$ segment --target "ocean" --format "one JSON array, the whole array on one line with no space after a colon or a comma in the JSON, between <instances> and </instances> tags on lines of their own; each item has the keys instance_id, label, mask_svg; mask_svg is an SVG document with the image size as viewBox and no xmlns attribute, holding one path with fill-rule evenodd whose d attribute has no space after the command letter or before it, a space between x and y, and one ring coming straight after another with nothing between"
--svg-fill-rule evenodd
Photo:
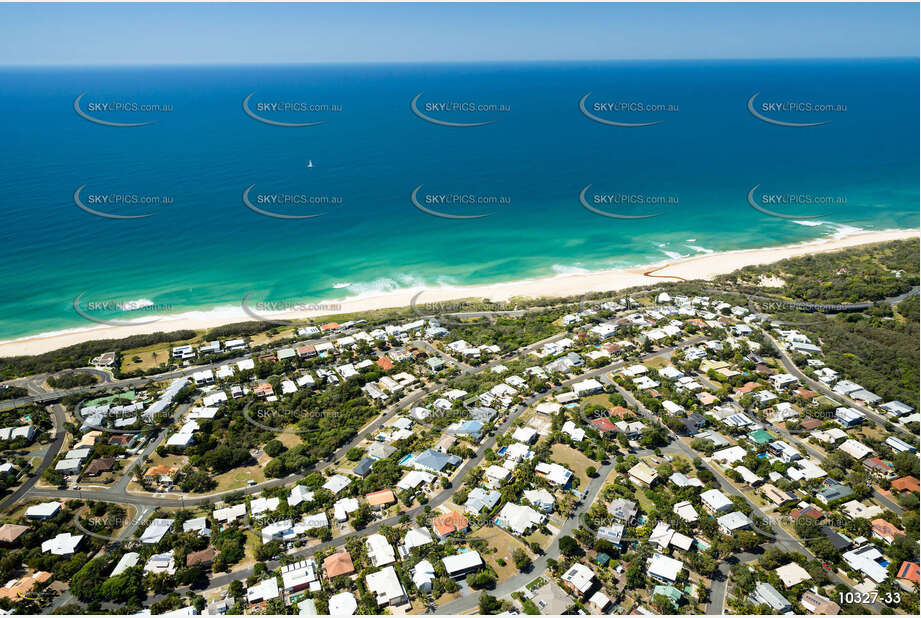
<instances>
[{"instance_id":1,"label":"ocean","mask_svg":"<svg viewBox=\"0 0 921 618\"><path fill-rule=\"evenodd\" d=\"M316 303L413 287L477 285L631 266L702 253L788 244L856 231L919 227L918 59L856 60L525 63L3 69L0 73L0 135L6 151L0 173L4 225L0 229L0 340L97 325L94 320L145 320L144 314L237 310L242 301ZM125 127L99 123L151 123Z\"/></svg>"}]
</instances>

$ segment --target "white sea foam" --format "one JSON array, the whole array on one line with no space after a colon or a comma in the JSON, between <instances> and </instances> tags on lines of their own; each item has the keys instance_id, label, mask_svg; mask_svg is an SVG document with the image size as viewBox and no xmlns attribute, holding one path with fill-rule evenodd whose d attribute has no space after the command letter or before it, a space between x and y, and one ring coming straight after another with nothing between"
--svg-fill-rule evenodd
<instances>
[{"instance_id":1,"label":"white sea foam","mask_svg":"<svg viewBox=\"0 0 921 618\"><path fill-rule=\"evenodd\" d=\"M152 300L141 298L141 299L126 301L119 304L119 309L123 311L133 311L137 310L154 305L154 302Z\"/></svg>"},{"instance_id":2,"label":"white sea foam","mask_svg":"<svg viewBox=\"0 0 921 618\"><path fill-rule=\"evenodd\" d=\"M561 274L583 274L591 272L589 269L582 267L572 265L552 264L551 269L554 273Z\"/></svg>"},{"instance_id":3,"label":"white sea foam","mask_svg":"<svg viewBox=\"0 0 921 618\"><path fill-rule=\"evenodd\" d=\"M351 301L361 298L435 289L447 290L461 287L448 276L436 276L433 285L427 285L421 277L409 275L398 275L391 278L381 278L368 282L349 284L349 292L358 292L339 299L317 299L318 303L333 303ZM238 321L251 321L252 317L245 314L240 305L224 306L209 309L162 315L146 314L137 320L147 322L156 317L157 330L170 331L170 323L190 319L213 325L226 324ZM827 222L793 222L811 227L827 224L834 230L833 234L799 243L777 245L776 248L817 245L832 239L841 239L867 230L852 226ZM85 326L44 332L0 341L6 343L28 340L52 338L84 332L109 330L110 325L94 324ZM686 257L679 253L660 249L668 258L656 261L652 255L637 256L639 264L619 263L616 267L625 268L633 266L653 267L667 264L669 259L674 260ZM499 287L507 285L512 286L543 279L554 279L592 272L584 269L577 272L560 272L560 268L554 268L555 274L550 277L539 277L496 283ZM133 301L139 307L153 305L147 298ZM284 311L260 311L260 315L271 313L284 313ZM876 230L880 232L903 231L897 229ZM702 247L688 246L692 249L708 251ZM716 252L722 254L732 254L734 250ZM661 248L669 243L653 243ZM614 265L606 264L602 270L609 269ZM100 333L99 338L105 338L105 333ZM574 268L563 266L564 270ZM178 325L174 328L184 328Z\"/></svg>"},{"instance_id":4,"label":"white sea foam","mask_svg":"<svg viewBox=\"0 0 921 618\"><path fill-rule=\"evenodd\" d=\"M714 250L699 246L693 245L688 244L687 247L701 253L707 254L711 254L715 252Z\"/></svg>"}]
</instances>

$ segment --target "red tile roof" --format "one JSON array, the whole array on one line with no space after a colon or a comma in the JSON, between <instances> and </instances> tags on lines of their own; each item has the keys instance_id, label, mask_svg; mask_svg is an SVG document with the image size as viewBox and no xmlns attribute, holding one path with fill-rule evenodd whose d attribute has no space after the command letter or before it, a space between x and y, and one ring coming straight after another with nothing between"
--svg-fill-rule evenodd
<instances>
[{"instance_id":1,"label":"red tile roof","mask_svg":"<svg viewBox=\"0 0 921 618\"><path fill-rule=\"evenodd\" d=\"M433 519L432 524L433 529L441 536L446 536L456 531L462 531L467 529L469 525L467 518L463 515L454 511L450 511Z\"/></svg>"},{"instance_id":2,"label":"red tile roof","mask_svg":"<svg viewBox=\"0 0 921 618\"><path fill-rule=\"evenodd\" d=\"M596 419L592 421L592 425L598 428L599 431L606 432L616 431L617 429L614 425L609 418L602 418L600 419Z\"/></svg>"},{"instance_id":3,"label":"red tile roof","mask_svg":"<svg viewBox=\"0 0 921 618\"><path fill-rule=\"evenodd\" d=\"M759 382L749 381L742 386L737 388L736 391L738 393L742 393L744 394L749 393L762 386Z\"/></svg>"},{"instance_id":4,"label":"red tile roof","mask_svg":"<svg viewBox=\"0 0 921 618\"><path fill-rule=\"evenodd\" d=\"M824 516L824 513L819 509L811 505L810 505L803 509L793 509L789 514L797 521L800 517L805 516L817 521L821 520Z\"/></svg>"},{"instance_id":5,"label":"red tile roof","mask_svg":"<svg viewBox=\"0 0 921 618\"><path fill-rule=\"evenodd\" d=\"M888 521L881 518L871 521L871 526L875 534L884 539L891 541L897 536L901 535L902 531L897 527Z\"/></svg>"},{"instance_id":6,"label":"red tile roof","mask_svg":"<svg viewBox=\"0 0 921 618\"><path fill-rule=\"evenodd\" d=\"M397 502L391 489L385 489L379 491L367 494L365 497L370 506L381 506Z\"/></svg>"},{"instance_id":7,"label":"red tile roof","mask_svg":"<svg viewBox=\"0 0 921 618\"><path fill-rule=\"evenodd\" d=\"M919 583L919 563L904 561L900 567L897 574L897 579L904 579L915 583Z\"/></svg>"},{"instance_id":8,"label":"red tile roof","mask_svg":"<svg viewBox=\"0 0 921 618\"><path fill-rule=\"evenodd\" d=\"M892 489L898 491L909 491L917 493L919 492L919 479L913 476L906 476L892 481L891 486Z\"/></svg>"},{"instance_id":9,"label":"red tile roof","mask_svg":"<svg viewBox=\"0 0 921 618\"><path fill-rule=\"evenodd\" d=\"M355 569L350 554L346 551L342 551L329 556L324 560L323 565L325 571L328 578L333 578L342 575L346 575L354 573Z\"/></svg>"}]
</instances>

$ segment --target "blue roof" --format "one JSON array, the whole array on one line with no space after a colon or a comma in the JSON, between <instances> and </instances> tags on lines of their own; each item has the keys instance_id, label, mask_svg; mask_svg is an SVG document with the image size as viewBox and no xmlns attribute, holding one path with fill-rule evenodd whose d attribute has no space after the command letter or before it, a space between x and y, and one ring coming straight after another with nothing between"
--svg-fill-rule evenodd
<instances>
[{"instance_id":1,"label":"blue roof","mask_svg":"<svg viewBox=\"0 0 921 618\"><path fill-rule=\"evenodd\" d=\"M364 477L370 472L373 465L376 459L369 457L365 457L357 464L353 470L353 473L359 476Z\"/></svg>"},{"instance_id":2,"label":"blue roof","mask_svg":"<svg viewBox=\"0 0 921 618\"><path fill-rule=\"evenodd\" d=\"M469 435L479 439L484 423L476 420L468 420L458 423L456 427L446 429L445 432L452 434Z\"/></svg>"},{"instance_id":3,"label":"blue roof","mask_svg":"<svg viewBox=\"0 0 921 618\"><path fill-rule=\"evenodd\" d=\"M465 509L471 512L479 513L484 507L491 509L497 504L501 496L500 492L493 490L488 491L476 486L468 495L468 498L465 504Z\"/></svg>"},{"instance_id":4,"label":"blue roof","mask_svg":"<svg viewBox=\"0 0 921 618\"><path fill-rule=\"evenodd\" d=\"M418 466L437 471L439 472L449 465L458 465L462 460L459 456L445 454L429 449L415 457L412 463L414 466Z\"/></svg>"}]
</instances>

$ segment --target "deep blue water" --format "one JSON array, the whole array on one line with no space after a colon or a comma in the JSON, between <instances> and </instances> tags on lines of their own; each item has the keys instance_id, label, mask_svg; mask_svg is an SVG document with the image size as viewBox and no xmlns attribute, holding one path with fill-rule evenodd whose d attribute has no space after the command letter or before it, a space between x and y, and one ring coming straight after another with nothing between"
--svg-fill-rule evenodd
<instances>
[{"instance_id":1,"label":"deep blue water","mask_svg":"<svg viewBox=\"0 0 921 618\"><path fill-rule=\"evenodd\" d=\"M73 302L148 299L178 312L240 305L241 297L313 301L414 285L468 285L646 263L694 253L786 244L847 231L918 226L918 60L852 61L623 62L579 64L371 65L195 68L21 69L0 71L0 135L6 151L0 171L4 225L0 229L0 339L93 325L74 311ZM759 191L845 197L847 202L829 207L770 206L776 212L823 216L808 225L761 214L747 204L747 191L760 184ZM283 220L259 215L243 205L242 192L254 184L251 195L281 193L337 196L341 205L262 207L280 213L326 213L317 219ZM580 205L578 192L591 183L591 193L665 196L666 206L599 207L619 214L667 213L647 220L619 220L593 214ZM115 220L91 215L74 204L74 191L85 184L81 197L116 193L170 196L171 205L92 207L106 213L156 213L143 219ZM493 214L474 220L443 219L420 212L409 199L418 185L421 193L509 197L509 205L432 207L446 214ZM340 106L342 111L261 114L282 122L327 121L314 127L278 127L255 121L243 112L242 100L252 92L251 108L259 102L302 102ZM754 118L745 103L758 91L757 104L796 101L845 106L847 111L763 113L786 122L831 122L808 128L780 127ZM430 124L411 113L410 102L421 91L420 104L450 101L500 105L494 112L430 112L429 116L453 122L495 121L485 126L459 128ZM589 110L597 102L639 102L678 108L659 112L596 112L603 118L627 122L665 121L646 127L616 127L592 121L580 112L578 102L589 91ZM87 111L102 101L170 105L173 111L119 113ZM83 92L80 108L95 117L116 122L157 121L149 126L118 128L91 123L74 112L74 99Z\"/></svg>"}]
</instances>

